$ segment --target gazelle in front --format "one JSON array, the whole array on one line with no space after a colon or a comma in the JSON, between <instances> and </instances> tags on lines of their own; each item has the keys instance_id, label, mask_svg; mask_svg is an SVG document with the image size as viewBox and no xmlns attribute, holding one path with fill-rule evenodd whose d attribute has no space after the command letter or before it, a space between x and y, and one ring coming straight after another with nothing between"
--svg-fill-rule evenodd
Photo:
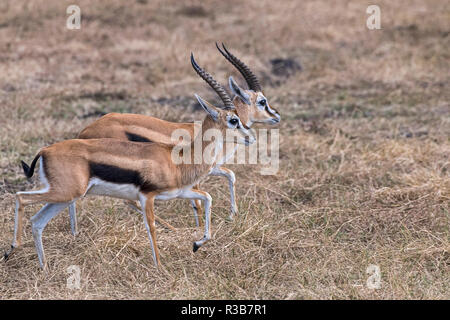
<instances>
[{"instance_id":1,"label":"gazelle in front","mask_svg":"<svg viewBox=\"0 0 450 320\"><path fill-rule=\"evenodd\" d=\"M205 209L205 232L202 239L194 242L194 252L211 238L210 223L212 198L208 193L192 187L211 171L225 143L219 139L206 140L199 134L191 144L191 161L178 162L172 156L175 146L156 143L143 143L124 141L113 139L66 140L41 149L29 166L22 161L23 169L28 178L32 176L38 160L40 161L39 171L43 189L35 191L18 192L16 196L15 225L14 238L10 251L4 255L6 259L15 248L21 245L22 223L25 206L36 203L45 203L44 207L31 218L32 232L41 268L45 268L45 259L42 241L42 232L50 220L76 200L87 195L100 195L131 200L139 200L142 207L145 223L149 236L156 267L160 263L155 231L154 204L155 199L167 200L177 198L196 200L203 200ZM204 77L219 94L225 104L225 108L217 108L196 95L200 104L207 113L202 123L202 131L215 130L226 138L225 130L233 130L232 134L238 137L237 142L246 145L255 142L255 137L241 122L233 107L231 100L220 86L209 74L201 70ZM198 161L198 149L194 145L201 145L201 161ZM207 161L203 155L209 151L210 155Z\"/></svg>"}]
</instances>

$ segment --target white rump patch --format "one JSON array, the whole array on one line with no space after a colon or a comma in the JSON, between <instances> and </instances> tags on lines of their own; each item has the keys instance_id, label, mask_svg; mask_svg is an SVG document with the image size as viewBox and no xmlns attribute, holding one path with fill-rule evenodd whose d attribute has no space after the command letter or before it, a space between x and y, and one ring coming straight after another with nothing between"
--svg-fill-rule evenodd
<instances>
[{"instance_id":1,"label":"white rump patch","mask_svg":"<svg viewBox=\"0 0 450 320\"><path fill-rule=\"evenodd\" d=\"M50 184L49 184L48 180L45 175L43 162L43 158L42 157L39 159L40 163L39 173L40 181L44 186L44 188L39 190L31 191L27 191L17 192L17 194L29 194L27 195L34 194L43 194L48 192L50 188Z\"/></svg>"}]
</instances>

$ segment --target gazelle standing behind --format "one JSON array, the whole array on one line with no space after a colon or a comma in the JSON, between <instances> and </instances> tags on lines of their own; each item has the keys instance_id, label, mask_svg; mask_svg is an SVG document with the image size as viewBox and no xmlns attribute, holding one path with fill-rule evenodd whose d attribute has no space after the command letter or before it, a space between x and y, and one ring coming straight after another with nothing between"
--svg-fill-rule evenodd
<instances>
[{"instance_id":1,"label":"gazelle standing behind","mask_svg":"<svg viewBox=\"0 0 450 320\"><path fill-rule=\"evenodd\" d=\"M27 177L32 177L38 159L40 163L40 180L44 186L42 190L20 192L16 193L16 203L14 237L10 251L5 254L6 259L21 243L24 207L36 203L45 203L44 207L31 218L32 232L41 268L46 267L42 240L42 233L48 222L62 210L78 199L87 195L100 195L131 200L140 202L145 217L144 221L149 235L155 266L160 263L156 239L155 224L153 208L155 199L166 200L180 198L202 200L205 206L205 232L202 239L194 242L194 252L211 238L210 223L211 196L207 192L191 188L210 172L225 142L218 138L208 143L199 134L190 145L192 157L190 163L174 163L172 156L174 146L157 143L140 143L107 138L101 139L76 139L63 141L41 149L29 166L22 161L23 168ZM238 137L238 143L249 145L256 139L242 123L225 91L210 75L201 69L195 70L219 93L225 105L224 109L217 108L196 95L200 104L208 114L202 122L202 131L217 130L226 138L225 130L232 130ZM192 160L200 155L195 154L194 145L202 145L201 163ZM206 148L214 151L209 162L203 156ZM191 54L191 61L197 66Z\"/></svg>"},{"instance_id":2,"label":"gazelle standing behind","mask_svg":"<svg viewBox=\"0 0 450 320\"><path fill-rule=\"evenodd\" d=\"M79 139L110 138L140 142L158 142L172 144L171 136L174 131L178 129L186 130L194 140L194 123L178 123L165 121L154 117L134 114L128 114L110 113L97 120L82 130L78 136ZM245 89L239 86L230 75L229 80L229 87L235 95L232 101L237 113L241 120L244 127L249 128L255 123L274 124L280 122L280 116L277 110L271 107L267 99L262 92L261 86L257 78L252 72L249 67L235 56L222 44L223 50L216 43L216 47L225 58L236 67L246 81L249 89ZM235 188L235 175L233 171L222 166L228 158L232 156L235 150L226 150L226 152L209 174L215 176L223 176L227 178L229 183L231 205L230 218L238 211L236 203ZM76 234L76 216L75 203L72 203L69 211L72 228L72 232ZM198 215L200 207L199 201L192 201L197 227L198 225ZM137 206L130 201L131 206L137 210ZM158 219L167 225L164 220ZM218 92L222 95L227 93Z\"/></svg>"}]
</instances>

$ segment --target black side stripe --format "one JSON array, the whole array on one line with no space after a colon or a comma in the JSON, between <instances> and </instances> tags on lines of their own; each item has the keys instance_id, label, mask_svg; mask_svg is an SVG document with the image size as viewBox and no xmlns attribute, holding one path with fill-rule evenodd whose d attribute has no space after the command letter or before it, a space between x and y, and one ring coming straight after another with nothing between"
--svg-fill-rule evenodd
<instances>
[{"instance_id":1,"label":"black side stripe","mask_svg":"<svg viewBox=\"0 0 450 320\"><path fill-rule=\"evenodd\" d=\"M129 141L140 142L152 142L152 141L144 137L133 133L127 132L125 132L126 135Z\"/></svg>"},{"instance_id":2,"label":"black side stripe","mask_svg":"<svg viewBox=\"0 0 450 320\"><path fill-rule=\"evenodd\" d=\"M158 188L157 186L144 180L138 172L134 170L125 169L115 166L99 163L93 162L89 162L90 174L91 177L97 177L105 181L120 184L132 184L139 188L141 191L146 192L157 190Z\"/></svg>"}]
</instances>

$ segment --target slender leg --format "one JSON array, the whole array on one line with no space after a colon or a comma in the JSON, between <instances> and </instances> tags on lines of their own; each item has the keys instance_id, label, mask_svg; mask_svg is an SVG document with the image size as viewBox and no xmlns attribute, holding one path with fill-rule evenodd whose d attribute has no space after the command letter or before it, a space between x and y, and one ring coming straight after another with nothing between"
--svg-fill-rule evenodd
<instances>
[{"instance_id":1,"label":"slender leg","mask_svg":"<svg viewBox=\"0 0 450 320\"><path fill-rule=\"evenodd\" d=\"M24 208L21 204L20 198L17 195L16 199L15 214L14 232L14 236L12 244L12 247L16 248L22 245L22 241L23 219L24 212Z\"/></svg>"},{"instance_id":2,"label":"slender leg","mask_svg":"<svg viewBox=\"0 0 450 320\"><path fill-rule=\"evenodd\" d=\"M155 215L155 220L162 225L173 231L177 231L177 229L163 219ZM142 214L143 214L142 210L138 208L135 201L127 200L126 201L127 205L138 212Z\"/></svg>"},{"instance_id":3,"label":"slender leg","mask_svg":"<svg viewBox=\"0 0 450 320\"><path fill-rule=\"evenodd\" d=\"M76 202L74 201L69 204L69 213L71 229L72 235L75 236L78 232L77 222L76 207Z\"/></svg>"},{"instance_id":4,"label":"slender leg","mask_svg":"<svg viewBox=\"0 0 450 320\"><path fill-rule=\"evenodd\" d=\"M183 198L203 200L205 204L205 231L204 236L200 241L195 241L193 247L193 251L195 252L205 243L211 239L211 233L210 229L211 221L210 207L211 209L212 200L211 196L206 192L200 190L190 189L192 190L187 190L180 195L179 194L179 198Z\"/></svg>"},{"instance_id":5,"label":"slender leg","mask_svg":"<svg viewBox=\"0 0 450 320\"><path fill-rule=\"evenodd\" d=\"M236 180L235 175L233 171L227 168L218 167L214 167L210 174L210 175L217 176L223 176L227 178L229 182L230 195L231 207L229 218L231 220L233 219L234 215L238 213L235 194L235 184Z\"/></svg>"},{"instance_id":6,"label":"slender leg","mask_svg":"<svg viewBox=\"0 0 450 320\"><path fill-rule=\"evenodd\" d=\"M149 194L145 196L141 194L140 198L141 206L145 212L144 217L144 222L149 236L150 242L152 249L153 259L156 267L160 266L159 252L157 247L156 238L156 229L154 215L154 204L155 194Z\"/></svg>"},{"instance_id":7,"label":"slender leg","mask_svg":"<svg viewBox=\"0 0 450 320\"><path fill-rule=\"evenodd\" d=\"M39 261L40 266L43 270L46 264L45 260L45 256L42 243L42 233L45 227L52 218L67 207L70 203L47 203L42 209L31 218L32 232Z\"/></svg>"},{"instance_id":8,"label":"slender leg","mask_svg":"<svg viewBox=\"0 0 450 320\"><path fill-rule=\"evenodd\" d=\"M194 212L194 216L196 225L196 227L199 227L202 222L201 220L202 210L203 210L202 208L201 201L197 199L193 199L190 201ZM199 184L198 184L194 186L193 185L193 189L197 190L201 189L199 187Z\"/></svg>"},{"instance_id":9,"label":"slender leg","mask_svg":"<svg viewBox=\"0 0 450 320\"><path fill-rule=\"evenodd\" d=\"M43 190L24 192L20 192L16 193L15 217L14 228L14 235L10 250L4 253L4 258L6 262L10 256L15 250L17 248L21 246L22 242L24 207L28 204L39 202L39 198L43 197L47 190Z\"/></svg>"},{"instance_id":10,"label":"slender leg","mask_svg":"<svg viewBox=\"0 0 450 320\"><path fill-rule=\"evenodd\" d=\"M141 209L139 209L136 202L132 200L125 200L125 202L129 207L142 214L142 213Z\"/></svg>"},{"instance_id":11,"label":"slender leg","mask_svg":"<svg viewBox=\"0 0 450 320\"><path fill-rule=\"evenodd\" d=\"M197 200L190 200L190 202L194 212L195 224L196 222L196 227L199 227L199 219L198 210L201 209L198 205L200 202Z\"/></svg>"}]
</instances>

